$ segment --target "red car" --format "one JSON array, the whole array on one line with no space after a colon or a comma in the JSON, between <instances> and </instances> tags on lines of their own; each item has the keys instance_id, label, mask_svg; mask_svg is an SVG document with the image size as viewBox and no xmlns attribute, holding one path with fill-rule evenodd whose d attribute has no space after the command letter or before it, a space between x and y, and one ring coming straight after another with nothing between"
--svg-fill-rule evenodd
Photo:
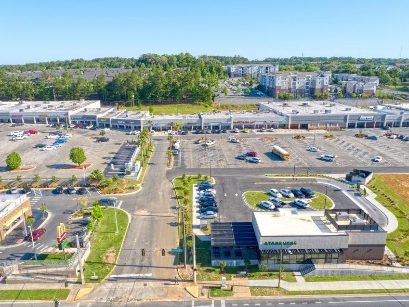
<instances>
[{"instance_id":1,"label":"red car","mask_svg":"<svg viewBox=\"0 0 409 307\"><path fill-rule=\"evenodd\" d=\"M25 131L25 133L30 135L34 135L38 133L38 131L33 129L28 129L30 130Z\"/></svg>"},{"instance_id":2,"label":"red car","mask_svg":"<svg viewBox=\"0 0 409 307\"><path fill-rule=\"evenodd\" d=\"M248 152L247 151L246 156L251 157L257 157L257 152L251 151L252 152Z\"/></svg>"},{"instance_id":3,"label":"red car","mask_svg":"<svg viewBox=\"0 0 409 307\"><path fill-rule=\"evenodd\" d=\"M28 238L28 241L34 240L32 241L38 241L41 237L42 236L45 234L46 230L45 228L40 228L35 230L32 232L32 236L31 238L31 234L29 234L27 240Z\"/></svg>"}]
</instances>

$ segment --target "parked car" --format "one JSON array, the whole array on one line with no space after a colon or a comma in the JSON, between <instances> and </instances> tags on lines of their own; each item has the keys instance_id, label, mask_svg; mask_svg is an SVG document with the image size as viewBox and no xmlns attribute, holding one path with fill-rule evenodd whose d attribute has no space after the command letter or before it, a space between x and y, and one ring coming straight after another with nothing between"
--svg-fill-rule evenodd
<instances>
[{"instance_id":1,"label":"parked car","mask_svg":"<svg viewBox=\"0 0 409 307\"><path fill-rule=\"evenodd\" d=\"M299 198L303 198L306 196L298 189L291 189L292 194L293 192L294 197Z\"/></svg>"},{"instance_id":2,"label":"parked car","mask_svg":"<svg viewBox=\"0 0 409 307\"><path fill-rule=\"evenodd\" d=\"M137 135L141 132L136 130L132 130L125 133L128 135Z\"/></svg>"},{"instance_id":3,"label":"parked car","mask_svg":"<svg viewBox=\"0 0 409 307\"><path fill-rule=\"evenodd\" d=\"M77 190L77 194L82 195L84 195L88 193L88 192L87 188L83 187L82 187Z\"/></svg>"},{"instance_id":4,"label":"parked car","mask_svg":"<svg viewBox=\"0 0 409 307\"><path fill-rule=\"evenodd\" d=\"M13 141L22 140L27 139L28 137L27 135L23 134L21 135L17 135L13 137L12 138Z\"/></svg>"},{"instance_id":5,"label":"parked car","mask_svg":"<svg viewBox=\"0 0 409 307\"><path fill-rule=\"evenodd\" d=\"M38 133L38 131L34 129L28 129L30 130L26 130L25 133L30 135L34 135Z\"/></svg>"},{"instance_id":6,"label":"parked car","mask_svg":"<svg viewBox=\"0 0 409 307\"><path fill-rule=\"evenodd\" d=\"M31 193L32 189L29 187L28 186L24 187L23 189L21 189L20 193L22 194L26 194Z\"/></svg>"},{"instance_id":7,"label":"parked car","mask_svg":"<svg viewBox=\"0 0 409 307\"><path fill-rule=\"evenodd\" d=\"M296 201L295 199L293 203L292 201L292 205L298 208L304 209L308 207L309 206L307 202L304 200L300 199L296 199Z\"/></svg>"},{"instance_id":8,"label":"parked car","mask_svg":"<svg viewBox=\"0 0 409 307\"><path fill-rule=\"evenodd\" d=\"M63 194L64 190L63 187L56 187L52 192L55 194Z\"/></svg>"},{"instance_id":9,"label":"parked car","mask_svg":"<svg viewBox=\"0 0 409 307\"><path fill-rule=\"evenodd\" d=\"M276 198L282 198L282 194L276 189L273 188L267 193Z\"/></svg>"},{"instance_id":10,"label":"parked car","mask_svg":"<svg viewBox=\"0 0 409 307\"><path fill-rule=\"evenodd\" d=\"M10 194L18 194L19 193L18 189L14 188L9 188L11 189L7 190L7 193Z\"/></svg>"},{"instance_id":11,"label":"parked car","mask_svg":"<svg viewBox=\"0 0 409 307\"><path fill-rule=\"evenodd\" d=\"M378 137L374 135L371 135L366 138L369 140L378 140Z\"/></svg>"},{"instance_id":12,"label":"parked car","mask_svg":"<svg viewBox=\"0 0 409 307\"><path fill-rule=\"evenodd\" d=\"M99 142L108 142L109 140L109 138L107 137L100 137L96 140Z\"/></svg>"},{"instance_id":13,"label":"parked car","mask_svg":"<svg viewBox=\"0 0 409 307\"><path fill-rule=\"evenodd\" d=\"M236 128L231 131L234 133L238 133L241 131L237 128Z\"/></svg>"},{"instance_id":14,"label":"parked car","mask_svg":"<svg viewBox=\"0 0 409 307\"><path fill-rule=\"evenodd\" d=\"M103 198L99 200L99 204L103 206L116 206L118 202L118 199L114 197L106 197L108 198Z\"/></svg>"},{"instance_id":15,"label":"parked car","mask_svg":"<svg viewBox=\"0 0 409 307\"><path fill-rule=\"evenodd\" d=\"M45 137L47 139L55 139L59 138L59 135L57 134L50 134Z\"/></svg>"},{"instance_id":16,"label":"parked car","mask_svg":"<svg viewBox=\"0 0 409 307\"><path fill-rule=\"evenodd\" d=\"M36 148L40 148L40 149L45 147L48 145L41 143L35 145L32 147Z\"/></svg>"},{"instance_id":17,"label":"parked car","mask_svg":"<svg viewBox=\"0 0 409 307\"><path fill-rule=\"evenodd\" d=\"M305 196L307 198L311 198L315 196L315 195L314 191L309 188L302 187L300 190Z\"/></svg>"},{"instance_id":18,"label":"parked car","mask_svg":"<svg viewBox=\"0 0 409 307\"><path fill-rule=\"evenodd\" d=\"M259 204L259 206L265 209L269 210L273 210L275 209L275 205L272 202L268 201L261 201Z\"/></svg>"},{"instance_id":19,"label":"parked car","mask_svg":"<svg viewBox=\"0 0 409 307\"><path fill-rule=\"evenodd\" d=\"M246 156L251 157L257 157L258 156L257 152L253 151L249 151L251 152L247 152L246 155Z\"/></svg>"},{"instance_id":20,"label":"parked car","mask_svg":"<svg viewBox=\"0 0 409 307\"><path fill-rule=\"evenodd\" d=\"M317 147L313 146L311 147L307 147L307 149L305 150L312 152L318 152L321 150Z\"/></svg>"},{"instance_id":21,"label":"parked car","mask_svg":"<svg viewBox=\"0 0 409 307\"><path fill-rule=\"evenodd\" d=\"M323 154L325 155L321 155L319 159L327 162L331 162L335 161L336 157L337 156L331 155Z\"/></svg>"},{"instance_id":22,"label":"parked car","mask_svg":"<svg viewBox=\"0 0 409 307\"><path fill-rule=\"evenodd\" d=\"M261 161L262 160L258 157L247 157L246 160L247 161L251 163L260 163Z\"/></svg>"},{"instance_id":23,"label":"parked car","mask_svg":"<svg viewBox=\"0 0 409 307\"><path fill-rule=\"evenodd\" d=\"M67 194L76 194L77 192L76 188L71 186L67 188L66 191Z\"/></svg>"},{"instance_id":24,"label":"parked car","mask_svg":"<svg viewBox=\"0 0 409 307\"><path fill-rule=\"evenodd\" d=\"M236 159L241 160L246 160L247 158L248 157L244 154L240 154L242 155L238 155L236 158Z\"/></svg>"},{"instance_id":25,"label":"parked car","mask_svg":"<svg viewBox=\"0 0 409 307\"><path fill-rule=\"evenodd\" d=\"M204 213L200 214L199 218L202 219L212 219L217 218L217 213L216 213L212 211L207 211Z\"/></svg>"},{"instance_id":26,"label":"parked car","mask_svg":"<svg viewBox=\"0 0 409 307\"><path fill-rule=\"evenodd\" d=\"M371 160L374 162L381 162L382 160L382 156L376 156Z\"/></svg>"},{"instance_id":27,"label":"parked car","mask_svg":"<svg viewBox=\"0 0 409 307\"><path fill-rule=\"evenodd\" d=\"M44 228L40 228L33 231L32 230L32 235L31 233L27 236L27 240L30 241L37 241L46 233L46 229Z\"/></svg>"},{"instance_id":28,"label":"parked car","mask_svg":"<svg viewBox=\"0 0 409 307\"><path fill-rule=\"evenodd\" d=\"M207 206L209 207L204 207L199 210L200 213L203 214L209 211L215 212L216 213L218 212L218 208L213 206Z\"/></svg>"},{"instance_id":29,"label":"parked car","mask_svg":"<svg viewBox=\"0 0 409 307\"><path fill-rule=\"evenodd\" d=\"M283 203L282 202L279 198L274 197L270 197L268 201L272 203L277 207L282 207Z\"/></svg>"},{"instance_id":30,"label":"parked car","mask_svg":"<svg viewBox=\"0 0 409 307\"><path fill-rule=\"evenodd\" d=\"M280 192L284 197L289 198L293 198L294 196L294 195L289 188L283 188L285 189L281 189Z\"/></svg>"},{"instance_id":31,"label":"parked car","mask_svg":"<svg viewBox=\"0 0 409 307\"><path fill-rule=\"evenodd\" d=\"M50 151L56 149L56 147L49 145L46 146L39 149L42 151Z\"/></svg>"}]
</instances>

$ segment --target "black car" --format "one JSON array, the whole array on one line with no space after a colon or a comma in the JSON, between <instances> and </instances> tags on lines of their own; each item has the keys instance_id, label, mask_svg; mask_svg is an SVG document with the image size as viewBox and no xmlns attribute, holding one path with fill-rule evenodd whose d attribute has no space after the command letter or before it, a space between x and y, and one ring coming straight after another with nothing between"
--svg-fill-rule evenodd
<instances>
[{"instance_id":1,"label":"black car","mask_svg":"<svg viewBox=\"0 0 409 307\"><path fill-rule=\"evenodd\" d=\"M63 194L64 190L62 187L58 187L56 188L52 191L54 194Z\"/></svg>"},{"instance_id":2,"label":"black car","mask_svg":"<svg viewBox=\"0 0 409 307\"><path fill-rule=\"evenodd\" d=\"M206 213L208 211L212 211L217 213L218 212L218 208L216 207L203 207L205 208L201 208L200 211L199 209L200 213Z\"/></svg>"},{"instance_id":3,"label":"black car","mask_svg":"<svg viewBox=\"0 0 409 307\"><path fill-rule=\"evenodd\" d=\"M21 194L27 194L31 192L33 190L31 188L27 186L28 187L24 187L21 191L20 190Z\"/></svg>"},{"instance_id":4,"label":"black car","mask_svg":"<svg viewBox=\"0 0 409 307\"><path fill-rule=\"evenodd\" d=\"M6 191L8 192L6 193L11 194L18 194L19 193L18 189L14 188L12 188Z\"/></svg>"},{"instance_id":5,"label":"black car","mask_svg":"<svg viewBox=\"0 0 409 307\"><path fill-rule=\"evenodd\" d=\"M197 202L201 205L206 204L212 204L217 202L213 199L208 199L206 200L200 200Z\"/></svg>"},{"instance_id":6,"label":"black car","mask_svg":"<svg viewBox=\"0 0 409 307\"><path fill-rule=\"evenodd\" d=\"M106 197L108 198L103 198L99 200L99 204L103 206L116 206L118 202L118 199L114 197Z\"/></svg>"},{"instance_id":7,"label":"black car","mask_svg":"<svg viewBox=\"0 0 409 307\"><path fill-rule=\"evenodd\" d=\"M87 188L83 187L82 187L78 189L77 192L79 195L84 195L88 193L88 192Z\"/></svg>"},{"instance_id":8,"label":"black car","mask_svg":"<svg viewBox=\"0 0 409 307\"><path fill-rule=\"evenodd\" d=\"M181 130L179 134L182 135L187 135L188 133L188 131L182 130L182 132Z\"/></svg>"},{"instance_id":9,"label":"black car","mask_svg":"<svg viewBox=\"0 0 409 307\"><path fill-rule=\"evenodd\" d=\"M199 187L198 185L198 190L201 191L211 189L213 189L213 186L211 185L200 185Z\"/></svg>"},{"instance_id":10,"label":"black car","mask_svg":"<svg viewBox=\"0 0 409 307\"><path fill-rule=\"evenodd\" d=\"M43 148L47 146L48 145L44 144L41 143L39 144L34 145L34 148Z\"/></svg>"},{"instance_id":11,"label":"black car","mask_svg":"<svg viewBox=\"0 0 409 307\"><path fill-rule=\"evenodd\" d=\"M217 203L215 202L213 203L208 203L200 204L200 208L214 207L218 207Z\"/></svg>"},{"instance_id":12,"label":"black car","mask_svg":"<svg viewBox=\"0 0 409 307\"><path fill-rule=\"evenodd\" d=\"M304 197L311 198L315 196L314 190L313 192L310 188L305 188L303 187L299 190L306 196Z\"/></svg>"},{"instance_id":13,"label":"black car","mask_svg":"<svg viewBox=\"0 0 409 307\"><path fill-rule=\"evenodd\" d=\"M291 192L294 194L295 198L304 198L304 194L298 189L291 189Z\"/></svg>"},{"instance_id":14,"label":"black car","mask_svg":"<svg viewBox=\"0 0 409 307\"><path fill-rule=\"evenodd\" d=\"M109 138L107 137L100 137L100 139L99 137L97 141L100 142L108 142L109 140Z\"/></svg>"},{"instance_id":15,"label":"black car","mask_svg":"<svg viewBox=\"0 0 409 307\"><path fill-rule=\"evenodd\" d=\"M66 193L69 194L76 194L77 192L75 188L76 187L71 187L73 186L69 187L66 189Z\"/></svg>"},{"instance_id":16,"label":"black car","mask_svg":"<svg viewBox=\"0 0 409 307\"><path fill-rule=\"evenodd\" d=\"M212 196L201 196L203 197L199 197L198 200L199 202L204 201L213 201L214 199L214 197Z\"/></svg>"}]
</instances>

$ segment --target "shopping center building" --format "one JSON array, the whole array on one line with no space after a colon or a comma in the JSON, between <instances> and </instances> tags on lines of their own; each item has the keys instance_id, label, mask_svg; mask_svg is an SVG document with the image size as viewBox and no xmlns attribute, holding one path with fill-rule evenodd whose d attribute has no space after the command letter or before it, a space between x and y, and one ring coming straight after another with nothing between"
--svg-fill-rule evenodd
<instances>
[{"instance_id":1,"label":"shopping center building","mask_svg":"<svg viewBox=\"0 0 409 307\"><path fill-rule=\"evenodd\" d=\"M179 122L183 130L191 131L199 129L232 129L236 128L243 129L277 128L286 129L327 129L368 128L378 128L386 126L393 127L409 127L409 108L404 108L392 105L379 106L369 109L362 109L328 101L274 101L260 102L258 111L248 112L243 111L239 112L219 111L186 115L177 114L173 115L153 115L146 111L129 111L112 106L102 106L99 100L92 101L84 100L76 101L22 101L0 102L0 122L7 123L54 124L79 124L86 127L121 129L128 130L139 130L149 126L158 131L171 129L172 123Z\"/></svg>"},{"instance_id":2,"label":"shopping center building","mask_svg":"<svg viewBox=\"0 0 409 307\"><path fill-rule=\"evenodd\" d=\"M22 220L32 215L31 207L29 198L24 194L0 194L0 241L4 240L9 233L24 221Z\"/></svg>"},{"instance_id":3,"label":"shopping center building","mask_svg":"<svg viewBox=\"0 0 409 307\"><path fill-rule=\"evenodd\" d=\"M212 253L212 265L218 265L221 260L232 266L242 265L247 261L260 264L275 270L280 264L284 264L287 268L296 269L300 265L307 263L321 264L328 263L342 263L348 260L381 260L384 254L387 234L367 213L360 209L332 209L323 211L286 209L281 209L276 212L253 212L251 222L241 223L239 228L236 223L216 223L212 225L211 243Z\"/></svg>"}]
</instances>

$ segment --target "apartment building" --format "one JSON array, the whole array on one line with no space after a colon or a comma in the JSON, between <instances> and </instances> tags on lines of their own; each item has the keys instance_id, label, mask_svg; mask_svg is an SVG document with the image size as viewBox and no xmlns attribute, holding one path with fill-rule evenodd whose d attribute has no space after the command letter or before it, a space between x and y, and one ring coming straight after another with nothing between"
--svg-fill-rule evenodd
<instances>
[{"instance_id":1,"label":"apartment building","mask_svg":"<svg viewBox=\"0 0 409 307\"><path fill-rule=\"evenodd\" d=\"M230 78L244 78L249 77L254 78L258 78L260 74L271 73L276 72L280 69L278 64L237 64L235 65L227 65L226 70L227 68L227 73Z\"/></svg>"},{"instance_id":2,"label":"apartment building","mask_svg":"<svg viewBox=\"0 0 409 307\"><path fill-rule=\"evenodd\" d=\"M280 95L287 93L292 94L296 97L307 97L313 95L327 93L331 74L330 72L301 72L290 71L286 72L279 72L260 75L259 80L261 86L265 93L275 98L279 98Z\"/></svg>"},{"instance_id":3,"label":"apartment building","mask_svg":"<svg viewBox=\"0 0 409 307\"><path fill-rule=\"evenodd\" d=\"M373 82L351 81L343 81L342 84L342 89L344 93L348 96L350 96L353 94L359 95L357 96L365 95L369 97L374 97L376 94L377 85Z\"/></svg>"},{"instance_id":4,"label":"apartment building","mask_svg":"<svg viewBox=\"0 0 409 307\"><path fill-rule=\"evenodd\" d=\"M353 81L367 83L374 83L377 87L379 84L379 78L375 76L360 76L355 74L341 73L339 74L334 74L334 80L335 82L342 81Z\"/></svg>"}]
</instances>

